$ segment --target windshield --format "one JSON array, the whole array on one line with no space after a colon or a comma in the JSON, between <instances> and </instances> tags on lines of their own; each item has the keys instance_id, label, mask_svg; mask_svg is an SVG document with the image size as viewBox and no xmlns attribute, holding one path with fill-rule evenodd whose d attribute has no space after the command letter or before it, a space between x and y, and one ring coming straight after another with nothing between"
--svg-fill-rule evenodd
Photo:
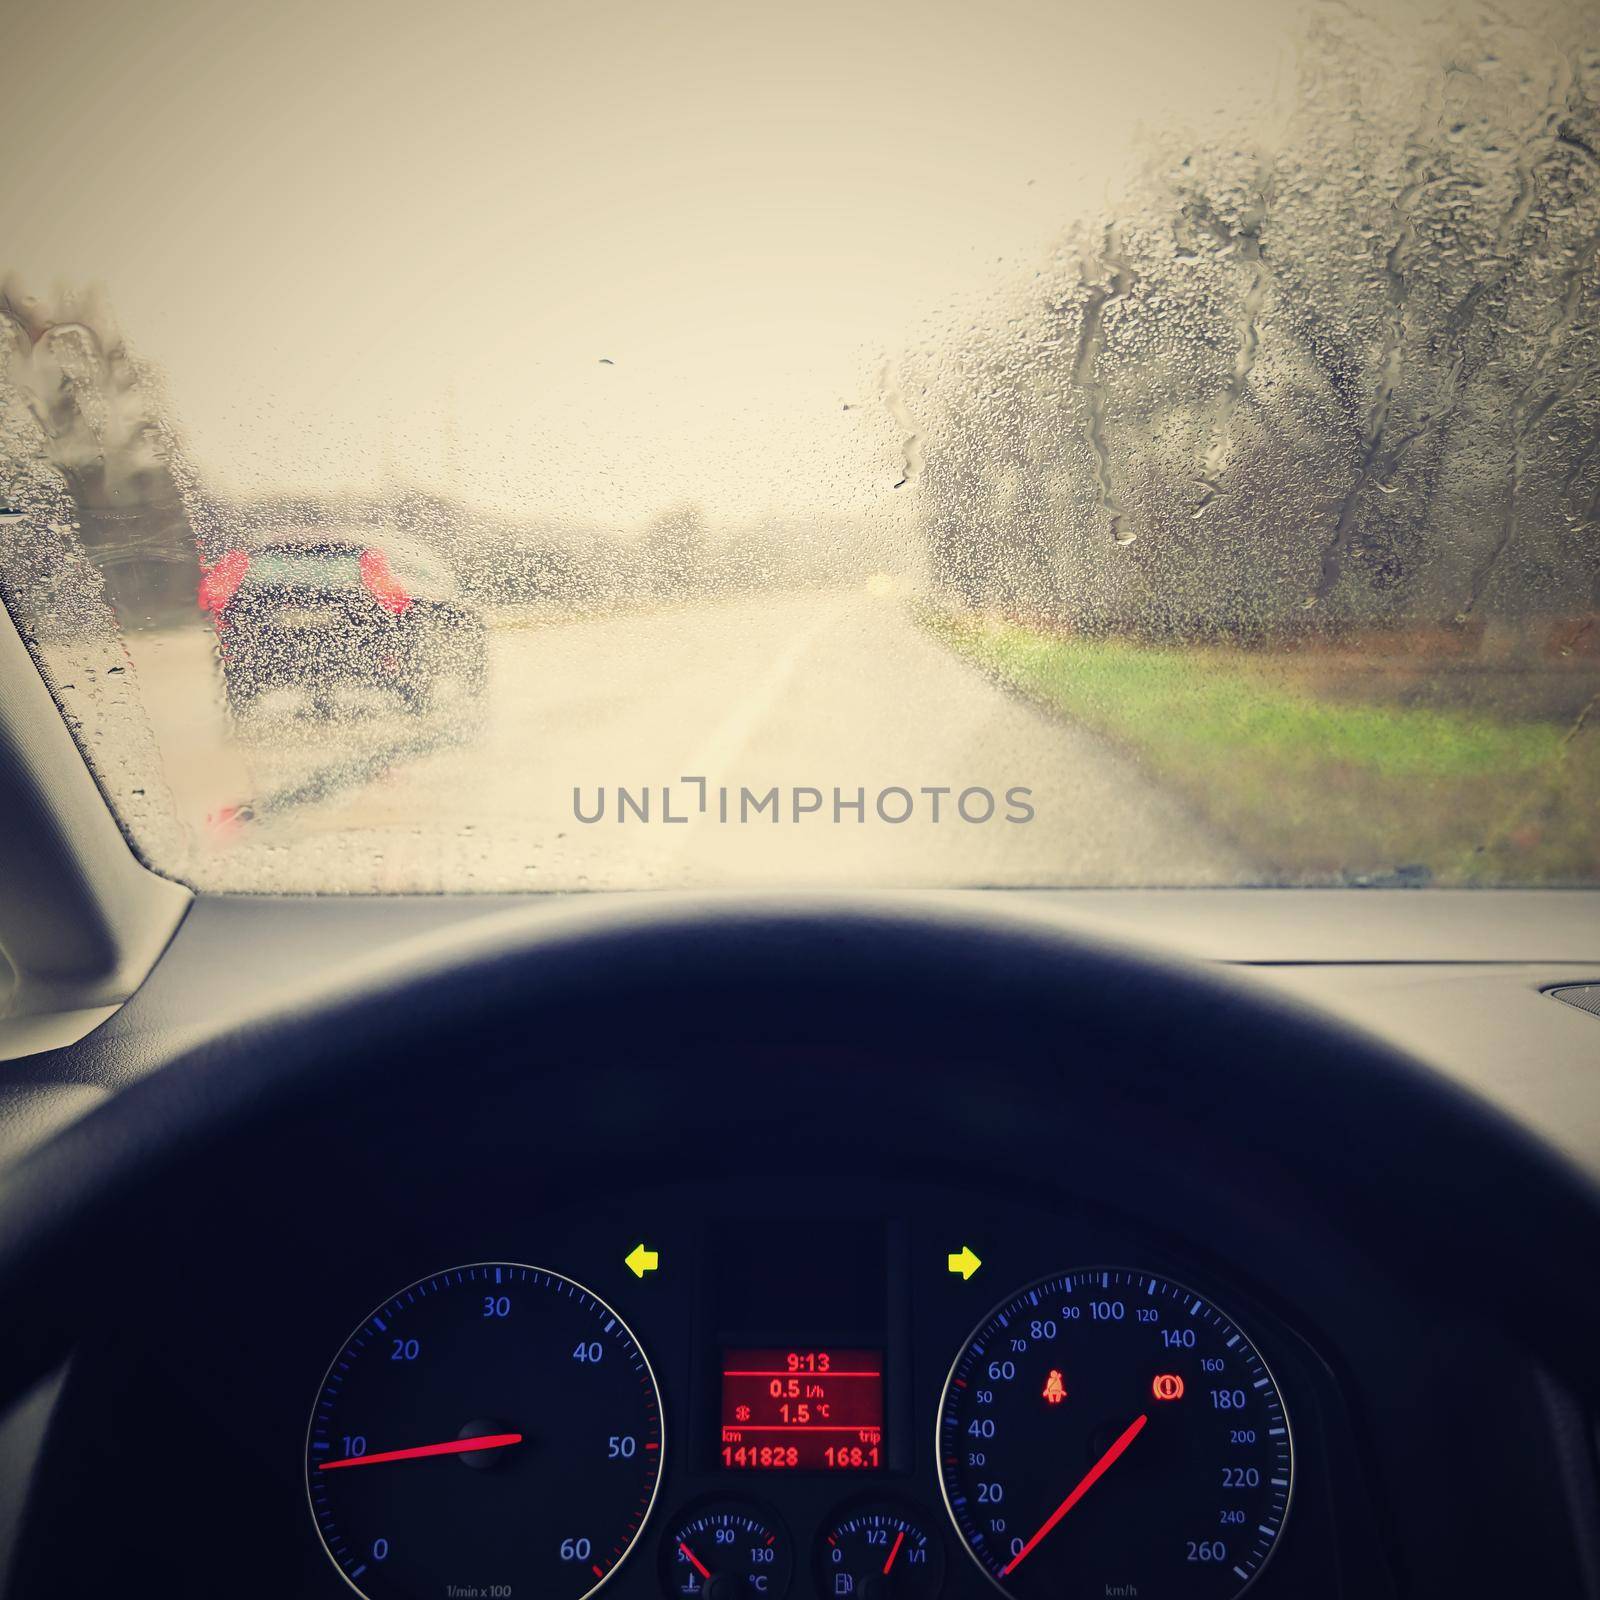
<instances>
[{"instance_id":1,"label":"windshield","mask_svg":"<svg viewBox=\"0 0 1600 1600\"><path fill-rule=\"evenodd\" d=\"M1600 881L1600 41L1583 0L1466 3L1131 0L1114 8L1027 0L473 6L361 0L256 7L72 0L12 10L0 180L0 593L142 860L202 890L332 892L729 885L1585 884Z\"/></svg>"}]
</instances>

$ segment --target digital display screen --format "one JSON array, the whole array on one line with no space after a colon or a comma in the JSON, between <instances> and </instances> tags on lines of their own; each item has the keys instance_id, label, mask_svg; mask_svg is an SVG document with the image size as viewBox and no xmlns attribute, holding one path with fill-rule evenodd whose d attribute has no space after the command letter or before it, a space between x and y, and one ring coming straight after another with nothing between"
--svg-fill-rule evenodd
<instances>
[{"instance_id":1,"label":"digital display screen","mask_svg":"<svg viewBox=\"0 0 1600 1600\"><path fill-rule=\"evenodd\" d=\"M722 1368L720 1447L722 1466L736 1470L872 1470L884 1462L883 1350L867 1349L782 1347L724 1349Z\"/></svg>"}]
</instances>

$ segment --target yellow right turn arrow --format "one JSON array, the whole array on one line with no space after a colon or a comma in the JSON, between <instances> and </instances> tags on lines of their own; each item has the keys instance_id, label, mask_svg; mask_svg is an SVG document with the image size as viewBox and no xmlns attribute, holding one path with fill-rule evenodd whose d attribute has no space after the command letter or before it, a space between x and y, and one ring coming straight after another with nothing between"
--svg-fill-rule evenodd
<instances>
[{"instance_id":1,"label":"yellow right turn arrow","mask_svg":"<svg viewBox=\"0 0 1600 1600\"><path fill-rule=\"evenodd\" d=\"M948 1254L948 1271L960 1274L964 1280L969 1280L982 1264L980 1259L969 1246L963 1245L961 1252Z\"/></svg>"}]
</instances>

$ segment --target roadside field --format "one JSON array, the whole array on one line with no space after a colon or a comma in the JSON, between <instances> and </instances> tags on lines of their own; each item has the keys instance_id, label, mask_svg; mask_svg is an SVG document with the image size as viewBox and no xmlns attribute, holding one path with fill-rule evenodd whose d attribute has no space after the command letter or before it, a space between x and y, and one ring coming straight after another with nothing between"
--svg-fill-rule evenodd
<instances>
[{"instance_id":1,"label":"roadside field","mask_svg":"<svg viewBox=\"0 0 1600 1600\"><path fill-rule=\"evenodd\" d=\"M957 654L1008 688L1112 742L1154 782L1179 796L1274 878L1294 882L1472 885L1592 882L1600 872L1600 706L1586 701L1575 715L1533 717L1481 706L1494 687L1484 682L1476 709L1425 707L1385 697L1385 679L1374 674L1372 699L1319 693L1300 656L1212 647L1149 646L1116 639L1087 639L993 618L929 611L923 624Z\"/></svg>"}]
</instances>

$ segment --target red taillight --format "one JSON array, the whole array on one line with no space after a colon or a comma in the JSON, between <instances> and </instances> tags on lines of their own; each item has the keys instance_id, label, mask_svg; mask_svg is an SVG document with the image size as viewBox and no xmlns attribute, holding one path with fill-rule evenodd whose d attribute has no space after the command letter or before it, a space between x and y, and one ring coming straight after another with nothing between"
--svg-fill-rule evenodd
<instances>
[{"instance_id":1,"label":"red taillight","mask_svg":"<svg viewBox=\"0 0 1600 1600\"><path fill-rule=\"evenodd\" d=\"M198 602L203 609L216 613L220 612L234 596L247 572L250 561L249 554L243 550L229 550L209 567L203 569L198 591Z\"/></svg>"},{"instance_id":2,"label":"red taillight","mask_svg":"<svg viewBox=\"0 0 1600 1600\"><path fill-rule=\"evenodd\" d=\"M411 608L413 601L389 565L388 558L380 549L366 549L359 557L359 566L363 585L384 610L397 617L402 615Z\"/></svg>"}]
</instances>

